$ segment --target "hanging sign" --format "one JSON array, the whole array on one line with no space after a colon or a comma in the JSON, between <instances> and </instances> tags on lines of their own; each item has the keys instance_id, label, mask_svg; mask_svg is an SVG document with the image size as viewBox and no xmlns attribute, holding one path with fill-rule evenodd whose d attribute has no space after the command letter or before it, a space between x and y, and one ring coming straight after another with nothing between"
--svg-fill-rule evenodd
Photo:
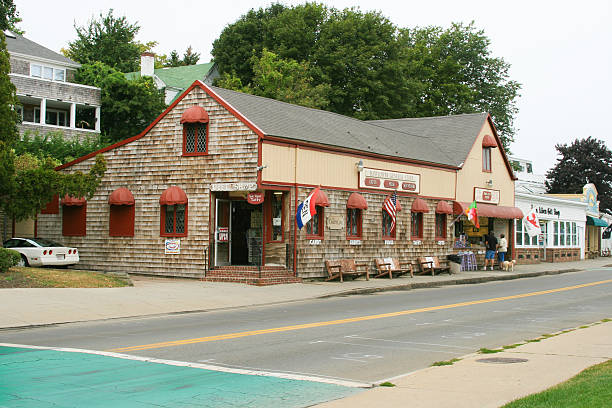
<instances>
[{"instance_id":1,"label":"hanging sign","mask_svg":"<svg viewBox=\"0 0 612 408\"><path fill-rule=\"evenodd\" d=\"M251 192L247 194L247 203L255 205L260 204L264 202L264 193L262 192Z\"/></svg>"},{"instance_id":2,"label":"hanging sign","mask_svg":"<svg viewBox=\"0 0 612 408\"><path fill-rule=\"evenodd\" d=\"M411 193L420 193L420 175L416 174L392 171L380 170L369 168L364 168L359 174L359 187L364 188Z\"/></svg>"}]
</instances>

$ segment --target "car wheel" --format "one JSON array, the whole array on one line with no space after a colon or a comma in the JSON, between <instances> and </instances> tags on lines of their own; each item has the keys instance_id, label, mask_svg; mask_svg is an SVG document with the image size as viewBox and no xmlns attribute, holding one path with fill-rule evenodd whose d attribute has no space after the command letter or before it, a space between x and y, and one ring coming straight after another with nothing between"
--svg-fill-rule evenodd
<instances>
[{"instance_id":1,"label":"car wheel","mask_svg":"<svg viewBox=\"0 0 612 408\"><path fill-rule=\"evenodd\" d=\"M20 261L17 263L17 267L18 266L24 267L29 266L28 260L27 260L26 256L22 254L21 257Z\"/></svg>"}]
</instances>

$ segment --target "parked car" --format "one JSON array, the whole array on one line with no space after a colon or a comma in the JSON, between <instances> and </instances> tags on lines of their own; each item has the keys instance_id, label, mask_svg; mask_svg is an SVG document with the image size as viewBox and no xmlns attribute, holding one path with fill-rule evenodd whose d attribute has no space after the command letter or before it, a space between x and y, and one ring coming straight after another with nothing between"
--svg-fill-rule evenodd
<instances>
[{"instance_id":1,"label":"parked car","mask_svg":"<svg viewBox=\"0 0 612 408\"><path fill-rule=\"evenodd\" d=\"M50 240L42 238L19 238L15 237L4 242L3 244L4 248L9 248L18 251L21 255L20 266L62 266L75 264L79 262L79 256L77 248L67 247Z\"/></svg>"}]
</instances>

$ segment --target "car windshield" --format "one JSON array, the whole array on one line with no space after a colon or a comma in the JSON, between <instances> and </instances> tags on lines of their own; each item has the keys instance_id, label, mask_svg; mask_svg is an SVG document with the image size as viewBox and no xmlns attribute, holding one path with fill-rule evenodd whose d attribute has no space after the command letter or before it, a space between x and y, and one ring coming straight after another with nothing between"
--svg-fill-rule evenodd
<instances>
[{"instance_id":1,"label":"car windshield","mask_svg":"<svg viewBox=\"0 0 612 408\"><path fill-rule=\"evenodd\" d=\"M61 244L48 239L42 238L31 238L29 239L42 247L62 247L65 246Z\"/></svg>"}]
</instances>

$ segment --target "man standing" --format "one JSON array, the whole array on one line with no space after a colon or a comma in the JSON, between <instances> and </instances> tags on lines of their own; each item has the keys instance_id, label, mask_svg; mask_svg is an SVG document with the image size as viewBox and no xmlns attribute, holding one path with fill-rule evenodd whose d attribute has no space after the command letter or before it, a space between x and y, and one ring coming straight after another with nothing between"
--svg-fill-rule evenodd
<instances>
[{"instance_id":1,"label":"man standing","mask_svg":"<svg viewBox=\"0 0 612 408\"><path fill-rule=\"evenodd\" d=\"M500 239L498 245L498 255L500 270L502 267L502 265L505 260L505 256L507 252L507 248L508 244L504 234L500 234Z\"/></svg>"},{"instance_id":2,"label":"man standing","mask_svg":"<svg viewBox=\"0 0 612 408\"><path fill-rule=\"evenodd\" d=\"M489 231L488 235L484 235L486 250L484 267L483 270L486 270L490 262L490 270L493 270L494 260L498 242L494 235L493 231Z\"/></svg>"}]
</instances>

